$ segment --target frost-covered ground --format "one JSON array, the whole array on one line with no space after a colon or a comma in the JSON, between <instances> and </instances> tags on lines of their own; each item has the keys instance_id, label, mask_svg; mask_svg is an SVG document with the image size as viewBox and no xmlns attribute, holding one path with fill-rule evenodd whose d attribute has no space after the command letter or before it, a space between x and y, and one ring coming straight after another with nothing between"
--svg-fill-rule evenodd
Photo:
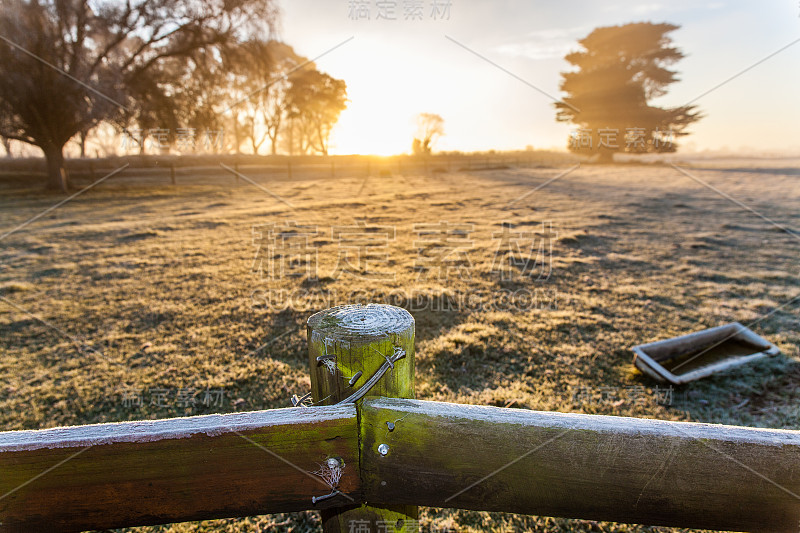
<instances>
[{"instance_id":1,"label":"frost-covered ground","mask_svg":"<svg viewBox=\"0 0 800 533\"><path fill-rule=\"evenodd\" d=\"M240 168L261 186L227 177L196 179L184 172L176 189L160 180L113 179L0 241L0 429L8 430L282 407L309 388L304 321L312 312L329 305L370 299L408 304L417 321L417 394L418 398L513 407L800 429L800 340L799 297L800 237L785 230L800 227L800 160L683 158L682 171L666 165L584 166L548 183L573 165L472 171L432 167L427 175L376 162L368 179L341 169L335 178L262 179L254 169ZM669 391L633 370L630 346L737 320L779 345L784 354L760 364ZM423 508L422 526L474 531L666 531L670 529ZM318 515L309 513L137 529L131 531L318 531ZM61 199L17 185L5 185L0 193L0 235ZM180 406L178 394L197 393L194 407ZM141 393L142 407L124 400ZM201 402L203 390L222 392ZM270 240L270 227L284 237Z\"/></svg>"}]
</instances>

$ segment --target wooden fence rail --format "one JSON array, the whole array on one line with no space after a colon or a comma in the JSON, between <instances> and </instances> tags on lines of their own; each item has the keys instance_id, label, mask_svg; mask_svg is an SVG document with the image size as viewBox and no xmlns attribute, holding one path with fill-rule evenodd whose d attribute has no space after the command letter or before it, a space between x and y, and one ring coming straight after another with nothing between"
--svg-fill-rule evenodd
<instances>
[{"instance_id":1,"label":"wooden fence rail","mask_svg":"<svg viewBox=\"0 0 800 533\"><path fill-rule=\"evenodd\" d=\"M361 501L358 468L358 439L354 404L306 409L291 408L238 414L218 415L0 433L0 532L65 532L294 511L338 505L349 500L344 496L312 504L312 499L330 492L330 488L313 473L329 458L340 458L346 465L339 489L354 501Z\"/></svg>"},{"instance_id":2,"label":"wooden fence rail","mask_svg":"<svg viewBox=\"0 0 800 533\"><path fill-rule=\"evenodd\" d=\"M391 398L368 398L362 403L360 429L353 404L76 427L0 433L0 531L72 531L360 505L420 505L739 531L796 532L800 517L800 432L604 416L530 411ZM345 462L339 488L343 495L316 500L332 491L314 472L330 457Z\"/></svg>"},{"instance_id":3,"label":"wooden fence rail","mask_svg":"<svg viewBox=\"0 0 800 533\"><path fill-rule=\"evenodd\" d=\"M343 306L316 315L309 320L309 357L315 401L332 405L233 414L0 433L0 532L65 532L318 509L327 533L350 531L353 521L398 525L396 532L412 533L402 525L416 519L418 505L699 528L796 533L800 527L800 431L778 430L464 405L413 400L414 321L406 311L388 306Z\"/></svg>"},{"instance_id":4,"label":"wooden fence rail","mask_svg":"<svg viewBox=\"0 0 800 533\"><path fill-rule=\"evenodd\" d=\"M361 409L362 469L365 497L372 502L412 503L420 505L683 527L732 530L797 533L800 528L800 432L607 416L544 412L387 398L365 400ZM380 445L389 447L385 456L377 451ZM395 426L391 432L387 428L387 421Z\"/></svg>"}]
</instances>

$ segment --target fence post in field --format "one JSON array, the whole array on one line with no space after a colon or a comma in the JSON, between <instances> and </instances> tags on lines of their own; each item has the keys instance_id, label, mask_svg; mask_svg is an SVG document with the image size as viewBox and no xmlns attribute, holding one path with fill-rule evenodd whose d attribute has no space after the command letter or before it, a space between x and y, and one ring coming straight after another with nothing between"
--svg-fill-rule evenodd
<instances>
[{"instance_id":1,"label":"fence post in field","mask_svg":"<svg viewBox=\"0 0 800 533\"><path fill-rule=\"evenodd\" d=\"M287 159L288 178L291 179L292 179L292 166L291 157L290 155Z\"/></svg>"},{"instance_id":2,"label":"fence post in field","mask_svg":"<svg viewBox=\"0 0 800 533\"><path fill-rule=\"evenodd\" d=\"M175 165L174 161L170 163L170 175L171 183L172 185L176 185L176 176Z\"/></svg>"},{"instance_id":3,"label":"fence post in field","mask_svg":"<svg viewBox=\"0 0 800 533\"><path fill-rule=\"evenodd\" d=\"M315 314L308 319L307 327L312 395L315 404L330 405L342 402L355 402L359 410L362 397L414 398L414 345L415 325L413 317L405 309L387 305L368 304L339 306ZM417 531L418 506L398 505L375 506L369 505L346 505L348 501L341 499L342 507L322 510L324 533L347 533L354 531ZM363 459L364 455L387 456L393 452L386 444L379 444L368 449L362 449L359 456ZM345 464L344 474L361 472L360 465L353 465L349 470ZM386 431L394 431L394 424L388 420ZM374 481L397 484L398 480ZM406 521L412 521L405 528Z\"/></svg>"}]
</instances>

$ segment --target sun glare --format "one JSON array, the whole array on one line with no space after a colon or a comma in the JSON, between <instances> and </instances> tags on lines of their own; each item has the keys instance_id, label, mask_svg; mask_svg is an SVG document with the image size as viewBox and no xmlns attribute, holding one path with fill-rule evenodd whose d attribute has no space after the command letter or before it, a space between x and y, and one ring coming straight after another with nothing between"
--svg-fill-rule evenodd
<instances>
[{"instance_id":1,"label":"sun glare","mask_svg":"<svg viewBox=\"0 0 800 533\"><path fill-rule=\"evenodd\" d=\"M362 37L348 49L348 54L332 55L322 63L325 69L335 72L348 82L348 107L342 113L331 135L331 153L338 154L390 155L410 153L415 129L415 116L422 112L442 112L438 103L449 99L447 89L421 80L430 80L438 67L423 58L408 65L408 54L421 58L421 53L416 48L421 44L407 41L392 44L373 37Z\"/></svg>"},{"instance_id":2,"label":"sun glare","mask_svg":"<svg viewBox=\"0 0 800 533\"><path fill-rule=\"evenodd\" d=\"M379 101L367 102L358 101L358 104L352 102L349 108L343 112L338 123L331 134L331 153L339 155L348 154L357 154L387 156L410 152L413 130L408 125L413 117L387 109L381 108Z\"/></svg>"}]
</instances>

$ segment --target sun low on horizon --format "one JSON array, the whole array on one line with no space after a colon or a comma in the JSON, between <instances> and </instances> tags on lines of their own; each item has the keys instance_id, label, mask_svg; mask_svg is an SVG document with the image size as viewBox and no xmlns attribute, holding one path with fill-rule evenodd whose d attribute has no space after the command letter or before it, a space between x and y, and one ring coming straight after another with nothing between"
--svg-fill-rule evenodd
<instances>
[{"instance_id":1,"label":"sun low on horizon","mask_svg":"<svg viewBox=\"0 0 800 533\"><path fill-rule=\"evenodd\" d=\"M523 84L511 88L510 97L517 100L517 112L531 117L531 122L510 124L507 119L512 117L497 98L497 73L492 66L476 60L480 72L477 76L468 68L449 68L464 53L437 33L413 32L398 32L389 40L373 35L356 35L352 41L317 61L318 68L341 75L347 83L348 102L331 134L329 153L340 155L355 154L386 156L411 153L413 139L416 132L416 117L422 113L436 113L444 118L444 133L433 146L436 151L518 150L528 145L564 149L569 127L555 122L550 99L532 96ZM436 50L443 50L448 59L437 57Z\"/></svg>"},{"instance_id":2,"label":"sun low on horizon","mask_svg":"<svg viewBox=\"0 0 800 533\"><path fill-rule=\"evenodd\" d=\"M331 133L330 152L337 155L360 154L365 155L388 156L410 152L414 129L414 113L407 109L381 108L375 97L370 101L368 93L367 99L348 102L348 108L342 114L338 123Z\"/></svg>"},{"instance_id":3,"label":"sun low on horizon","mask_svg":"<svg viewBox=\"0 0 800 533\"><path fill-rule=\"evenodd\" d=\"M334 154L358 154L384 156L410 153L416 129L416 116L421 113L437 113L445 118L445 135L438 139L435 148L440 151L468 147L474 150L481 142L481 135L460 124L463 120L461 113L463 104L453 98L452 83L457 82L456 75L460 75L442 67L431 53L426 54L425 49L432 37L413 32L408 33L398 32L389 40L371 35L358 35L340 49L331 53L317 61L318 67L333 72L346 72L342 77L347 82L348 102L331 134L330 151ZM461 81L465 85L470 82L465 79Z\"/></svg>"},{"instance_id":4,"label":"sun low on horizon","mask_svg":"<svg viewBox=\"0 0 800 533\"><path fill-rule=\"evenodd\" d=\"M410 153L417 113L436 113L444 119L445 134L437 141L433 151L472 151L536 149L565 150L573 125L556 121L555 103L565 96L560 89L561 73L571 68L564 58L595 28L637 21L669 22L680 26L671 37L686 57L673 66L680 78L655 105L676 107L695 100L705 117L691 128L681 144L685 151L695 150L800 153L800 145L792 131L800 116L800 106L785 107L800 80L798 70L789 68L800 56L800 45L772 54L797 38L800 28L797 7L779 2L754 14L745 2L735 1L698 4L684 1L647 5L625 2L602 6L576 1L583 9L564 10L548 4L452 2L447 20L432 20L426 8L423 20L404 20L400 1L396 20L378 19L373 1L370 19L354 20L349 12L352 2L338 1L323 4L308 0L281 3L284 14L282 36L303 55L314 59L318 68L347 83L348 103L330 137L330 153L388 155ZM758 38L747 42L736 37L746 31ZM768 125L757 117L773 116ZM774 80L767 88L760 81L764 79Z\"/></svg>"}]
</instances>

